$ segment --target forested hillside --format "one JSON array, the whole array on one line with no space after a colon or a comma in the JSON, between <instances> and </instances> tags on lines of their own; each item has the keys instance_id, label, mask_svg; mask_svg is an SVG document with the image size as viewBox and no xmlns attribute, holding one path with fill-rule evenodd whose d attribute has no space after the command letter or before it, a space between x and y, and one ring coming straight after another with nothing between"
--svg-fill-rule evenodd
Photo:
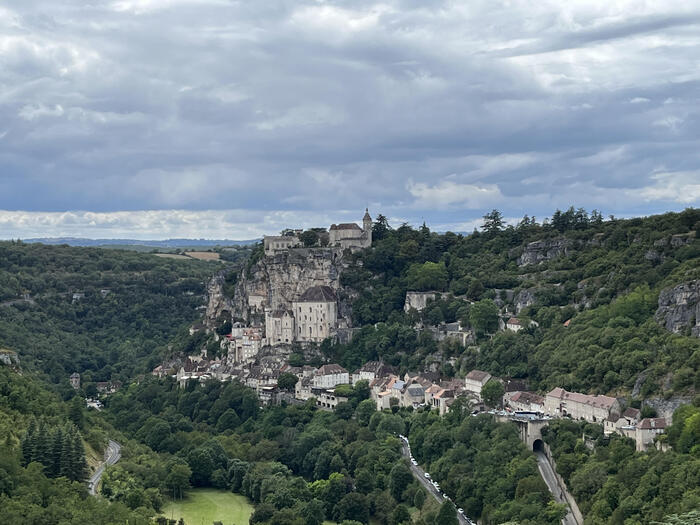
<instances>
[{"instance_id":1,"label":"forested hillside","mask_svg":"<svg viewBox=\"0 0 700 525\"><path fill-rule=\"evenodd\" d=\"M523 525L554 525L561 519L563 508L555 504L538 473L533 454L521 443L513 426L494 422L490 416L470 417L468 410L455 410L443 419L434 412L405 409L377 413L366 380L349 389L349 400L333 412L319 411L312 400L302 405L269 407L258 412L253 391L235 382L225 384L212 380L200 386L191 381L186 389L178 388L175 381L151 379L109 398L107 415L114 425L161 454L158 462L144 455L111 468L104 481L103 494L134 508L148 504L148 498L138 497L149 488L157 488L164 495L178 496L190 486L227 489L245 495L257 505L250 524L319 525L326 519L340 523L346 520L362 523L434 525L454 524L455 506L447 502L443 511L415 480L401 454L399 435L408 432L415 443L416 457L429 466L457 504L494 524L514 520Z\"/></svg>"},{"instance_id":2,"label":"forested hillside","mask_svg":"<svg viewBox=\"0 0 700 525\"><path fill-rule=\"evenodd\" d=\"M91 416L88 421L84 421L84 401L76 396L77 404L63 402L59 397L45 389L41 382L27 375L22 375L0 364L0 476L0 506L2 523L47 525L68 524L105 524L127 523L147 525L146 513L133 511L121 503L114 504L89 496L84 480L87 473L83 439L86 435L99 452L105 440L104 433L96 426L98 421Z\"/></svg>"},{"instance_id":3,"label":"forested hillside","mask_svg":"<svg viewBox=\"0 0 700 525\"><path fill-rule=\"evenodd\" d=\"M175 260L126 251L6 242L0 242L0 345L17 351L24 367L43 372L54 382L65 382L73 371L82 373L84 382L117 379L124 381L151 368L159 359L159 352L177 332L202 315L196 309L202 305L206 280L220 267L220 263L191 260Z\"/></svg>"},{"instance_id":4,"label":"forested hillside","mask_svg":"<svg viewBox=\"0 0 700 525\"><path fill-rule=\"evenodd\" d=\"M600 214L570 209L541 224L526 216L517 226L505 226L497 210L485 216L483 229L466 236L434 233L424 226L416 230L406 225L392 230L381 215L375 224L373 248L358 253L341 278L353 303L353 320L361 329L350 344L322 347L328 357L352 368L369 360L380 358L403 369L437 368L445 374L459 374L478 367L497 375L527 379L532 389L546 390L555 386L601 393L645 395L694 392L700 385L700 341L690 333L696 317L692 312L684 312L686 324L672 334L655 315L660 291L682 283L692 283L700 277L700 242L695 233L700 227L700 209L643 218L603 220ZM465 348L450 340L437 343L428 330L415 331L416 322L427 328L456 320L474 332L475 340ZM443 293L420 313L403 311L406 291L433 291ZM518 333L499 330L499 317L503 321L516 314L525 328Z\"/></svg>"}]
</instances>

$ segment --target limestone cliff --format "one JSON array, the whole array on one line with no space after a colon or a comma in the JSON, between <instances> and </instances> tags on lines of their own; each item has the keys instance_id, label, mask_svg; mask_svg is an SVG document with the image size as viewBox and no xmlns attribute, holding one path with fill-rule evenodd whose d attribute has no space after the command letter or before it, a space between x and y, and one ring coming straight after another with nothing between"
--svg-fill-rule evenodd
<instances>
[{"instance_id":1,"label":"limestone cliff","mask_svg":"<svg viewBox=\"0 0 700 525\"><path fill-rule=\"evenodd\" d=\"M206 325L210 328L215 328L216 320L223 316L227 316L233 311L234 307L231 299L224 294L225 275L231 270L222 270L213 276L207 285L206 298L206 314L205 319Z\"/></svg>"},{"instance_id":2,"label":"limestone cliff","mask_svg":"<svg viewBox=\"0 0 700 525\"><path fill-rule=\"evenodd\" d=\"M237 283L234 297L232 301L232 312L234 317L239 317L251 323L259 322L264 314L264 308L268 307L274 310L290 308L291 302L303 294L310 287L323 285L330 286L339 296L339 316L349 323L350 317L349 307L340 288L339 276L343 268L343 250L338 248L295 248L261 258L248 271L244 270Z\"/></svg>"},{"instance_id":3,"label":"limestone cliff","mask_svg":"<svg viewBox=\"0 0 700 525\"><path fill-rule=\"evenodd\" d=\"M700 280L693 280L661 291L659 295L658 308L655 316L656 320L668 330L675 333L682 333L689 328L693 336L700 337Z\"/></svg>"},{"instance_id":4,"label":"limestone cliff","mask_svg":"<svg viewBox=\"0 0 700 525\"><path fill-rule=\"evenodd\" d=\"M537 264L559 256L567 254L571 243L567 238L556 238L531 242L525 246L522 253L518 258L517 262L519 266L524 266L532 264Z\"/></svg>"}]
</instances>

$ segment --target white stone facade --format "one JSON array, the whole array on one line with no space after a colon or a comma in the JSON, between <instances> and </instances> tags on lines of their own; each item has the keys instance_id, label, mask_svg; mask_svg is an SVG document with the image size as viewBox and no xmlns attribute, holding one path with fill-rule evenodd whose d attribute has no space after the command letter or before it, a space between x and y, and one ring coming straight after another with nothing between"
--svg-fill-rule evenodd
<instances>
[{"instance_id":1,"label":"white stone facade","mask_svg":"<svg viewBox=\"0 0 700 525\"><path fill-rule=\"evenodd\" d=\"M324 365L317 370L312 380L312 386L315 388L329 389L341 384L350 384L349 372L342 367L336 364L331 364L329 365Z\"/></svg>"},{"instance_id":2,"label":"white stone facade","mask_svg":"<svg viewBox=\"0 0 700 525\"><path fill-rule=\"evenodd\" d=\"M288 235L286 236L265 236L263 240L264 246L264 251L266 255L270 256L275 254L275 252L288 250L288 249L297 247L301 245L299 238L295 235Z\"/></svg>"},{"instance_id":3,"label":"white stone facade","mask_svg":"<svg viewBox=\"0 0 700 525\"><path fill-rule=\"evenodd\" d=\"M590 395L573 392L568 392L561 388L555 388L545 396L545 411L547 414L559 417L564 416L568 416L574 419L582 419L590 422L603 424L604 420L620 415L620 405L616 398L600 395Z\"/></svg>"},{"instance_id":4,"label":"white stone facade","mask_svg":"<svg viewBox=\"0 0 700 525\"><path fill-rule=\"evenodd\" d=\"M266 344L272 346L280 344L289 344L294 341L295 333L295 318L291 311L287 310L280 310L273 312L268 309L265 312L265 324Z\"/></svg>"}]
</instances>

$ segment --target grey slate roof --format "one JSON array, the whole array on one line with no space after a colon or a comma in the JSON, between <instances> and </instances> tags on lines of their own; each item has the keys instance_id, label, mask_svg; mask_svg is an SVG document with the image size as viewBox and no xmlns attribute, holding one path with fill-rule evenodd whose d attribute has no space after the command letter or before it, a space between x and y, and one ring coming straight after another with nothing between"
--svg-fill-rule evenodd
<instances>
[{"instance_id":1,"label":"grey slate roof","mask_svg":"<svg viewBox=\"0 0 700 525\"><path fill-rule=\"evenodd\" d=\"M337 296L331 287L323 285L321 286L315 286L308 289L303 293L299 299L299 302L334 302L337 300Z\"/></svg>"}]
</instances>

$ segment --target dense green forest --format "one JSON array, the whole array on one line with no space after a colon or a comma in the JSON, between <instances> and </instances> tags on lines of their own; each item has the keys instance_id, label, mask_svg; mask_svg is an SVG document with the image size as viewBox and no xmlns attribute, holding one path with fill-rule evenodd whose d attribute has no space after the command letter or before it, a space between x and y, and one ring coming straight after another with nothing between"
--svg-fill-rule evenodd
<instances>
[{"instance_id":1,"label":"dense green forest","mask_svg":"<svg viewBox=\"0 0 700 525\"><path fill-rule=\"evenodd\" d=\"M555 386L602 393L629 394L642 372L641 395L681 393L700 389L700 341L689 334L671 334L654 320L660 289L700 277L700 241L694 235L700 227L700 209L643 218L603 220L600 214L570 209L541 224L526 216L517 226L505 226L496 210L485 216L483 229L466 236L452 233L438 234L424 226L418 229L405 225L393 230L381 215L374 226L372 247L354 255L350 267L341 274L341 283L359 296L353 302L353 321L361 328L349 344L321 346L327 357L351 368L378 357L402 370L424 368L434 362L445 364L446 359L456 357L456 365L441 368L446 375L464 373L478 366L496 375L527 379L532 389L545 391ZM428 331L415 331L416 322L429 327L457 320L474 331L477 341L465 348L450 340L438 343ZM421 313L403 311L405 294L408 290L442 292L446 295L431 302ZM518 296L528 298L517 314L527 328L518 333L498 331L498 316L514 315ZM532 250L542 259L536 264L524 264L533 261ZM530 249L530 258L518 260Z\"/></svg>"},{"instance_id":2,"label":"dense green forest","mask_svg":"<svg viewBox=\"0 0 700 525\"><path fill-rule=\"evenodd\" d=\"M349 393L350 401L333 412L318 411L312 402L301 405L269 407L259 412L253 392L240 384L210 381L201 386L191 382L182 390L171 380L151 379L109 398L107 412L111 424L161 454L159 463L145 456L135 462L127 460L109 469L102 493L135 509L148 503L142 491L157 488L164 495L177 496L190 486L225 488L245 495L257 505L251 523L290 524L320 524L324 518L339 522L349 519L368 524L371 517L383 525L411 524L410 511L415 514L413 524L442 525L441 511L415 480L400 452L399 435L409 430L417 458L430 467L455 502L490 524L516 520L523 525L554 524L561 520L562 508L554 504L544 482L539 478L534 456L526 450L513 427L494 422L490 416L469 417L467 409L453 411L445 419L430 411L400 410L386 413L376 412L366 382L359 382Z\"/></svg>"},{"instance_id":3,"label":"dense green forest","mask_svg":"<svg viewBox=\"0 0 700 525\"><path fill-rule=\"evenodd\" d=\"M2 523L34 525L107 525L129 523L136 525L146 525L148 513L141 509L135 512L122 503L110 504L107 500L90 497L83 481L86 473L83 433L98 452L104 446L106 429L100 427L100 419L90 415L84 421L83 400L78 398L79 403L65 402L46 388L41 381L27 375L21 375L0 364L0 506ZM80 431L78 425L84 425L87 430Z\"/></svg>"},{"instance_id":4,"label":"dense green forest","mask_svg":"<svg viewBox=\"0 0 700 525\"><path fill-rule=\"evenodd\" d=\"M24 367L45 373L52 382L66 384L68 377L74 370L83 374L83 382L117 380L125 381L152 368L160 359L159 349L164 347L173 336L201 315L196 309L202 305L206 280L220 267L220 263L191 260L174 260L128 251L8 242L0 242L0 345L17 351Z\"/></svg>"}]
</instances>

